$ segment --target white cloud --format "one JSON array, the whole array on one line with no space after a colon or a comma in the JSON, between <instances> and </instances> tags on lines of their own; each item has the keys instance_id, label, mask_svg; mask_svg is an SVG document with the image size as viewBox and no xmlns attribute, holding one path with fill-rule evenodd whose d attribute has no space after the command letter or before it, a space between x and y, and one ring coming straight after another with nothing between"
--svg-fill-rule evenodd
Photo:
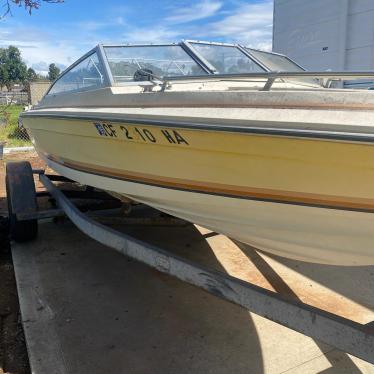
<instances>
[{"instance_id":1,"label":"white cloud","mask_svg":"<svg viewBox=\"0 0 374 374\"><path fill-rule=\"evenodd\" d=\"M115 23L118 25L122 25L120 26L126 25L126 22L124 17L123 16L119 16L115 18Z\"/></svg>"},{"instance_id":2,"label":"white cloud","mask_svg":"<svg viewBox=\"0 0 374 374\"><path fill-rule=\"evenodd\" d=\"M39 64L42 59L48 66L51 63L63 64L65 66L69 65L82 55L82 49L77 46L67 45L63 43L58 43L54 45L50 43L38 43L35 48L31 49L27 49L20 45L19 46L22 53L22 57L28 65Z\"/></svg>"},{"instance_id":3,"label":"white cloud","mask_svg":"<svg viewBox=\"0 0 374 374\"><path fill-rule=\"evenodd\" d=\"M217 1L206 0L188 7L180 8L174 10L171 15L165 18L165 22L178 23L184 23L192 21L210 17L217 13L218 10L222 7L222 3Z\"/></svg>"},{"instance_id":4,"label":"white cloud","mask_svg":"<svg viewBox=\"0 0 374 374\"><path fill-rule=\"evenodd\" d=\"M263 49L271 49L272 37L273 9L273 0L267 0L261 3L247 4L240 6L221 20L211 23L204 28L203 33L206 29L205 36L221 37L235 42L239 42L248 46Z\"/></svg>"},{"instance_id":5,"label":"white cloud","mask_svg":"<svg viewBox=\"0 0 374 374\"><path fill-rule=\"evenodd\" d=\"M178 40L181 36L181 31L164 26L159 26L155 25L151 28L150 27L138 28L133 28L128 32L125 33L123 37L125 42L136 43L141 43L174 42Z\"/></svg>"},{"instance_id":6,"label":"white cloud","mask_svg":"<svg viewBox=\"0 0 374 374\"><path fill-rule=\"evenodd\" d=\"M40 61L36 63L34 63L30 66L35 70L40 71L44 71L48 70L48 64L44 61Z\"/></svg>"},{"instance_id":7,"label":"white cloud","mask_svg":"<svg viewBox=\"0 0 374 374\"><path fill-rule=\"evenodd\" d=\"M161 9L158 16L142 18L141 24L134 20L133 9L126 7L116 9L104 16L100 21L90 20L83 20L77 24L62 20L53 27L43 28L43 24L33 27L24 25L13 18L8 18L5 23L0 21L0 47L14 45L20 48L23 57L28 65L38 67L41 60L48 65L53 62L68 66L99 42L126 42L139 43L174 42L183 39L197 39L239 42L245 45L262 49L271 49L272 32L273 0L259 0L255 3L241 0L203 0L178 8L174 5L166 11L166 5ZM207 19L197 25L193 21ZM162 14L166 14L163 19Z\"/></svg>"},{"instance_id":8,"label":"white cloud","mask_svg":"<svg viewBox=\"0 0 374 374\"><path fill-rule=\"evenodd\" d=\"M45 68L38 68L42 60L47 66L51 63L61 64L64 66L68 66L97 43L98 36L92 32L80 29L82 38L78 38L66 39L67 35L62 38L38 28L32 27L26 27L10 22L0 30L0 47L5 47L12 45L18 47L21 51L23 59L27 65L32 67L38 72L44 72Z\"/></svg>"},{"instance_id":9,"label":"white cloud","mask_svg":"<svg viewBox=\"0 0 374 374\"><path fill-rule=\"evenodd\" d=\"M223 41L238 42L247 46L271 51L272 43L273 1L265 0L262 2L241 4L231 11L223 10L220 12L225 16L218 21L207 22L201 25L197 26L193 24L185 25L174 24L177 19L187 23L195 13L195 19L204 12L198 12L196 5L188 9L184 8L155 24L138 28L129 28L128 32L124 33L123 38L129 42L163 42L178 41L180 38L210 40L211 39ZM212 4L216 4L215 12L219 11L218 2L209 2L210 10L213 11ZM206 6L208 9L207 3L199 3L202 7Z\"/></svg>"},{"instance_id":10,"label":"white cloud","mask_svg":"<svg viewBox=\"0 0 374 374\"><path fill-rule=\"evenodd\" d=\"M77 26L81 29L88 32L93 31L100 30L98 29L104 28L108 26L108 23L104 22L90 21L83 21L78 24L79 25L75 25L72 27Z\"/></svg>"}]
</instances>

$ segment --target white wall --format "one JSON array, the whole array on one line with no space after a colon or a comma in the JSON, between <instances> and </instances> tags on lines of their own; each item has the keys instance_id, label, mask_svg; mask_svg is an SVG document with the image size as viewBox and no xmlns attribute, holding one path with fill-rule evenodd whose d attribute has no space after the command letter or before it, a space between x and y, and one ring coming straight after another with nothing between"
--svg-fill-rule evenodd
<instances>
[{"instance_id":1,"label":"white wall","mask_svg":"<svg viewBox=\"0 0 374 374\"><path fill-rule=\"evenodd\" d=\"M274 18L273 51L286 54L309 70L374 70L374 0L274 0Z\"/></svg>"}]
</instances>

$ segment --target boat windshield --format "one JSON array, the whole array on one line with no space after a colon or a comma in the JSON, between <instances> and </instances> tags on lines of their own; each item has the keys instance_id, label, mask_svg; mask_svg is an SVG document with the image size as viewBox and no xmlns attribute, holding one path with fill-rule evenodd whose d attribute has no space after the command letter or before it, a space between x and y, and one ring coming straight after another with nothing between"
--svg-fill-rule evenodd
<instances>
[{"instance_id":1,"label":"boat windshield","mask_svg":"<svg viewBox=\"0 0 374 374\"><path fill-rule=\"evenodd\" d=\"M235 46L212 44L207 44L199 42L191 42L192 47L215 68L216 72L221 74L230 73L239 73L262 72L266 71L262 67Z\"/></svg>"},{"instance_id":2,"label":"boat windshield","mask_svg":"<svg viewBox=\"0 0 374 374\"><path fill-rule=\"evenodd\" d=\"M301 72L305 71L303 68L285 56L274 53L256 50L249 48L245 48L248 52L258 60L271 71L282 72ZM314 78L304 78L300 77L298 78L289 78L286 80L296 83L303 84L314 85L318 83Z\"/></svg>"},{"instance_id":3,"label":"boat windshield","mask_svg":"<svg viewBox=\"0 0 374 374\"><path fill-rule=\"evenodd\" d=\"M305 71L301 67L285 56L280 55L268 52L261 51L248 48L246 48L247 51L272 71L290 72Z\"/></svg>"},{"instance_id":4,"label":"boat windshield","mask_svg":"<svg viewBox=\"0 0 374 374\"><path fill-rule=\"evenodd\" d=\"M154 85L158 79L165 82L169 80L181 80L215 78L222 74L240 79L242 77L251 78L251 73L258 79L267 80L270 72L303 72L304 69L285 56L269 52L265 52L244 47L240 45L209 42L193 41L187 40L178 44L140 45L110 45L98 46L89 52L61 74L61 76L56 80L47 94L55 94L99 89L111 85L134 85L149 86L144 82L152 81ZM282 81L311 84L316 85L316 78L300 76L283 78Z\"/></svg>"},{"instance_id":5,"label":"boat windshield","mask_svg":"<svg viewBox=\"0 0 374 374\"><path fill-rule=\"evenodd\" d=\"M118 83L139 80L147 80L142 78L148 73L161 77L174 76L203 75L207 74L200 65L199 65L185 52L181 46L177 45L169 45L155 46L150 45L146 46L118 46L112 47L110 46L104 47L105 52L112 74L114 82Z\"/></svg>"},{"instance_id":6,"label":"boat windshield","mask_svg":"<svg viewBox=\"0 0 374 374\"><path fill-rule=\"evenodd\" d=\"M74 66L59 78L52 86L48 94L54 94L66 92L79 91L98 88L102 87L104 82L104 69L99 60L96 51Z\"/></svg>"}]
</instances>

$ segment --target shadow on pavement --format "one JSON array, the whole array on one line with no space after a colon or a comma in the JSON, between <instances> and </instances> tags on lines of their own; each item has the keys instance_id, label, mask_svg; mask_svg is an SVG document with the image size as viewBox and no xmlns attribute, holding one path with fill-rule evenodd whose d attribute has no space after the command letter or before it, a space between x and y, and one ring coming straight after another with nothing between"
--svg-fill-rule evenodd
<instances>
[{"instance_id":1,"label":"shadow on pavement","mask_svg":"<svg viewBox=\"0 0 374 374\"><path fill-rule=\"evenodd\" d=\"M252 262L276 291L286 297L294 300L303 302L276 271L259 254L255 249L247 245L235 241L236 245L250 258ZM362 372L355 364L347 354L337 350L332 347L330 351L325 352L324 354L331 364L331 367L323 372L328 373L332 373L341 374L343 365L345 371L353 374ZM306 274L305 269L311 268L312 269L324 267L324 265L304 263L286 259L266 253L266 255L290 267L289 264L293 263L296 271L309 276L309 274ZM325 268L326 273L330 271L329 282L325 282L324 285L336 290L336 289L332 286L340 281L336 279L333 283L334 275L331 276L331 269ZM321 344L318 340L314 340L316 344L321 350L323 353L325 350L325 343ZM324 274L324 272L318 272L318 276L315 280L323 283L323 276L321 280L320 274Z\"/></svg>"}]
</instances>

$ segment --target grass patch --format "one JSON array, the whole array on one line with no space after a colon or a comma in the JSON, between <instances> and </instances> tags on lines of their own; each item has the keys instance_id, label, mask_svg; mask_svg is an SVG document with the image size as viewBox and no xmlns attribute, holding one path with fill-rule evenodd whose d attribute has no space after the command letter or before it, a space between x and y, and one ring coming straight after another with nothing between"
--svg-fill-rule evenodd
<instances>
[{"instance_id":1,"label":"grass patch","mask_svg":"<svg viewBox=\"0 0 374 374\"><path fill-rule=\"evenodd\" d=\"M19 115L23 110L23 105L11 105L9 106L0 106L0 142L4 142L6 147L28 146L32 145L31 141L29 140L25 129L18 127L18 119ZM5 115L3 115L3 110L5 110Z\"/></svg>"}]
</instances>

